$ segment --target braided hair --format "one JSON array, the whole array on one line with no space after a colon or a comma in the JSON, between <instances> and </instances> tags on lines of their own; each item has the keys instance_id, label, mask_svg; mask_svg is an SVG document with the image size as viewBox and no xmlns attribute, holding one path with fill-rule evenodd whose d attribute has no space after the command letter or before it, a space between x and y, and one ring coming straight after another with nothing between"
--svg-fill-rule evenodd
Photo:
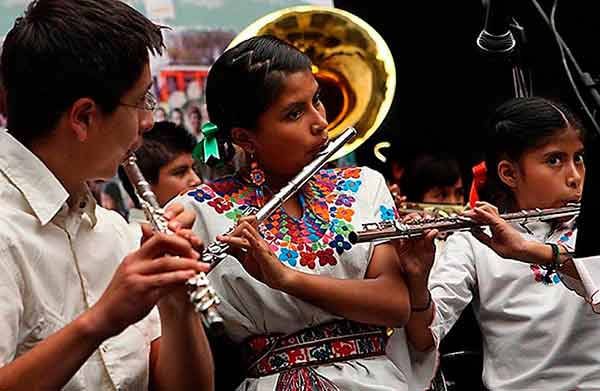
<instances>
[{"instance_id":1,"label":"braided hair","mask_svg":"<svg viewBox=\"0 0 600 391\"><path fill-rule=\"evenodd\" d=\"M278 97L283 85L284 77L288 74L311 69L311 62L310 58L293 46L273 36L265 35L251 38L224 52L212 66L207 78L206 87L206 101L209 118L219 129L217 138L221 155L224 160L230 160L234 153L232 142L231 129L238 127L248 129L255 128L259 116L266 111Z\"/></svg>"}]
</instances>

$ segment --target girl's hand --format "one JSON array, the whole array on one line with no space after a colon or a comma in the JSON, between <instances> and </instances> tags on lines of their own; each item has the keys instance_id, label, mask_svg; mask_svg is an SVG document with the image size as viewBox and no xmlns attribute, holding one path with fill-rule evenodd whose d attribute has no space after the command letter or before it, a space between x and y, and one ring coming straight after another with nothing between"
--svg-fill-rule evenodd
<instances>
[{"instance_id":1,"label":"girl's hand","mask_svg":"<svg viewBox=\"0 0 600 391\"><path fill-rule=\"evenodd\" d=\"M266 242L262 238L256 229L257 223L255 216L248 216L240 219L237 226L231 234L217 236L217 240L228 244L233 248L237 250L235 256L241 263L247 272L255 278L272 288L282 290L286 285L291 275L294 271L282 264Z\"/></svg>"},{"instance_id":2,"label":"girl's hand","mask_svg":"<svg viewBox=\"0 0 600 391\"><path fill-rule=\"evenodd\" d=\"M396 184L392 184L394 185L389 186L389 190L393 198L396 208L401 209L403 209L405 203L407 199L407 197L402 195L399 186Z\"/></svg>"},{"instance_id":3,"label":"girl's hand","mask_svg":"<svg viewBox=\"0 0 600 391\"><path fill-rule=\"evenodd\" d=\"M518 231L501 217L496 207L486 202L482 202L478 201L473 209L464 212L463 215L470 218L483 225L488 225L492 235L487 234L479 227L471 229L472 234L480 241L492 249L503 258L520 259L524 251L527 242Z\"/></svg>"},{"instance_id":4,"label":"girl's hand","mask_svg":"<svg viewBox=\"0 0 600 391\"><path fill-rule=\"evenodd\" d=\"M423 237L411 239L398 239L393 241L397 253L401 263L402 268L406 275L408 286L420 285L427 286L428 277L434 261L435 251L435 245L434 240L438 233L438 230L430 230L425 232ZM416 213L411 213L402 219L402 223L408 224L423 218L422 216Z\"/></svg>"}]
</instances>

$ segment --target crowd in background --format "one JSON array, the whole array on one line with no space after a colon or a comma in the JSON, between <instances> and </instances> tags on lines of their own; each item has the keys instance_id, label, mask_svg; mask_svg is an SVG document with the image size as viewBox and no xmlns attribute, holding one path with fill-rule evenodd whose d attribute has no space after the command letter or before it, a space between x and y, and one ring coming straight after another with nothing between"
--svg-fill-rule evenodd
<instances>
[{"instance_id":1,"label":"crowd in background","mask_svg":"<svg viewBox=\"0 0 600 391\"><path fill-rule=\"evenodd\" d=\"M387 181L399 209L408 211L420 206L414 204L450 205L464 206L465 202L466 186L472 180L459 165L458 158L448 153L435 150L403 151L393 147L386 157L386 162L375 168L382 171ZM99 203L105 208L114 210L127 219L129 210L134 207L134 202L127 193L120 178L116 176L109 181L100 181L90 184ZM154 123L168 122L186 129L188 133L192 135L199 144L203 138L201 127L207 120L199 106L191 106L185 111L179 108L175 108L168 111L163 107L159 106L154 112ZM214 178L213 171L196 160L194 168L201 181L206 182ZM348 160L353 160L352 156L345 156L334 162L329 166L346 167ZM239 166L243 156L239 156L234 161L234 166L223 172L226 174L233 173ZM237 151L238 155L243 155L242 151Z\"/></svg>"}]
</instances>

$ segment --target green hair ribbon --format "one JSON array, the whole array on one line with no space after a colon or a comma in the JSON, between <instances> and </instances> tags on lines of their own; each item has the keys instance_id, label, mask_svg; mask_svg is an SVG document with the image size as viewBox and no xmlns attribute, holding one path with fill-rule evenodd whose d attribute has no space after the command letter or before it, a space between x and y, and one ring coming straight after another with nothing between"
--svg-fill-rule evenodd
<instances>
[{"instance_id":1,"label":"green hair ribbon","mask_svg":"<svg viewBox=\"0 0 600 391\"><path fill-rule=\"evenodd\" d=\"M198 146L201 147L201 151L199 151L197 146L194 151L194 156L198 157L206 164L213 157L216 161L220 160L219 150L217 138L217 134L219 130L215 124L211 122L206 122L208 123L203 124L201 130L204 137L202 141Z\"/></svg>"}]
</instances>

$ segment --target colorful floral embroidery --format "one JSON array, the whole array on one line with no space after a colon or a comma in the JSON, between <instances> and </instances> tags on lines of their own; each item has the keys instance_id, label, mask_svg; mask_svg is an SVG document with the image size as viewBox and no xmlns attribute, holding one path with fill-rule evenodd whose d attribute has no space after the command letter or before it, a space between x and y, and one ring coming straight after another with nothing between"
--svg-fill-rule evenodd
<instances>
[{"instance_id":1,"label":"colorful floral embroidery","mask_svg":"<svg viewBox=\"0 0 600 391\"><path fill-rule=\"evenodd\" d=\"M537 265L531 265L530 268L533 272L535 281L549 285L555 285L561 283L560 277L555 271L549 270L541 266ZM568 246L568 242L570 241L573 234L573 231L569 229L560 235L559 239L557 240L557 244L562 244Z\"/></svg>"},{"instance_id":2,"label":"colorful floral embroidery","mask_svg":"<svg viewBox=\"0 0 600 391\"><path fill-rule=\"evenodd\" d=\"M534 275L535 281L538 282L543 283L547 285L554 285L560 283L560 278L557 274L553 272L548 275L547 270L545 270L538 265L531 265L530 268Z\"/></svg>"},{"instance_id":3,"label":"colorful floral embroidery","mask_svg":"<svg viewBox=\"0 0 600 391\"><path fill-rule=\"evenodd\" d=\"M316 255L317 255L319 262L321 266L331 265L333 266L337 264L337 261L334 255L333 249L330 248L319 251L317 251Z\"/></svg>"},{"instance_id":4,"label":"colorful floral embroidery","mask_svg":"<svg viewBox=\"0 0 600 391\"><path fill-rule=\"evenodd\" d=\"M189 192L188 195L196 199L197 201L202 202L207 201L215 197L215 193L214 192L211 188L206 186L202 186L197 188L192 191Z\"/></svg>"},{"instance_id":5,"label":"colorful floral embroidery","mask_svg":"<svg viewBox=\"0 0 600 391\"><path fill-rule=\"evenodd\" d=\"M281 248L281 252L280 253L279 258L282 262L286 262L290 264L292 266L296 266L298 256L298 252L285 248Z\"/></svg>"},{"instance_id":6,"label":"colorful floral embroidery","mask_svg":"<svg viewBox=\"0 0 600 391\"><path fill-rule=\"evenodd\" d=\"M382 205L380 207L380 218L385 221L388 220L394 220L396 215L395 210L392 208L387 208L386 206Z\"/></svg>"},{"instance_id":7,"label":"colorful floral embroidery","mask_svg":"<svg viewBox=\"0 0 600 391\"><path fill-rule=\"evenodd\" d=\"M303 252L299 255L301 256L300 264L303 266L309 267L311 269L315 269L316 263L315 265L315 261L317 258L317 254L316 254L312 252Z\"/></svg>"},{"instance_id":8,"label":"colorful floral embroidery","mask_svg":"<svg viewBox=\"0 0 600 391\"><path fill-rule=\"evenodd\" d=\"M339 194L335 202L336 205L341 206L351 207L354 202L355 202L355 198L351 196L344 194Z\"/></svg>"},{"instance_id":9,"label":"colorful floral embroidery","mask_svg":"<svg viewBox=\"0 0 600 391\"><path fill-rule=\"evenodd\" d=\"M208 202L208 205L212 206L217 212L221 214L224 212L229 210L232 206L231 202L223 198L218 198L213 199L213 200Z\"/></svg>"},{"instance_id":10,"label":"colorful floral embroidery","mask_svg":"<svg viewBox=\"0 0 600 391\"><path fill-rule=\"evenodd\" d=\"M348 239L349 235L354 229L352 222L355 216L354 206L358 200L355 195L359 190L363 182L360 168L320 170L303 188L303 215L298 218L291 217L281 208L264 221L260 228L261 234L281 261L295 267L297 265L311 269L335 266L338 262L338 257L351 249L352 245ZM258 201L254 186L243 182L234 176L211 182L210 187L203 185L186 194L197 201L208 205L217 213L235 222L244 214L244 210L250 206L257 207ZM381 206L380 213L383 220L394 218L394 209Z\"/></svg>"},{"instance_id":11,"label":"colorful floral embroidery","mask_svg":"<svg viewBox=\"0 0 600 391\"><path fill-rule=\"evenodd\" d=\"M559 245L561 243L567 243L570 239L573 234L573 231L568 231L564 233L563 233L559 239L558 241Z\"/></svg>"}]
</instances>

